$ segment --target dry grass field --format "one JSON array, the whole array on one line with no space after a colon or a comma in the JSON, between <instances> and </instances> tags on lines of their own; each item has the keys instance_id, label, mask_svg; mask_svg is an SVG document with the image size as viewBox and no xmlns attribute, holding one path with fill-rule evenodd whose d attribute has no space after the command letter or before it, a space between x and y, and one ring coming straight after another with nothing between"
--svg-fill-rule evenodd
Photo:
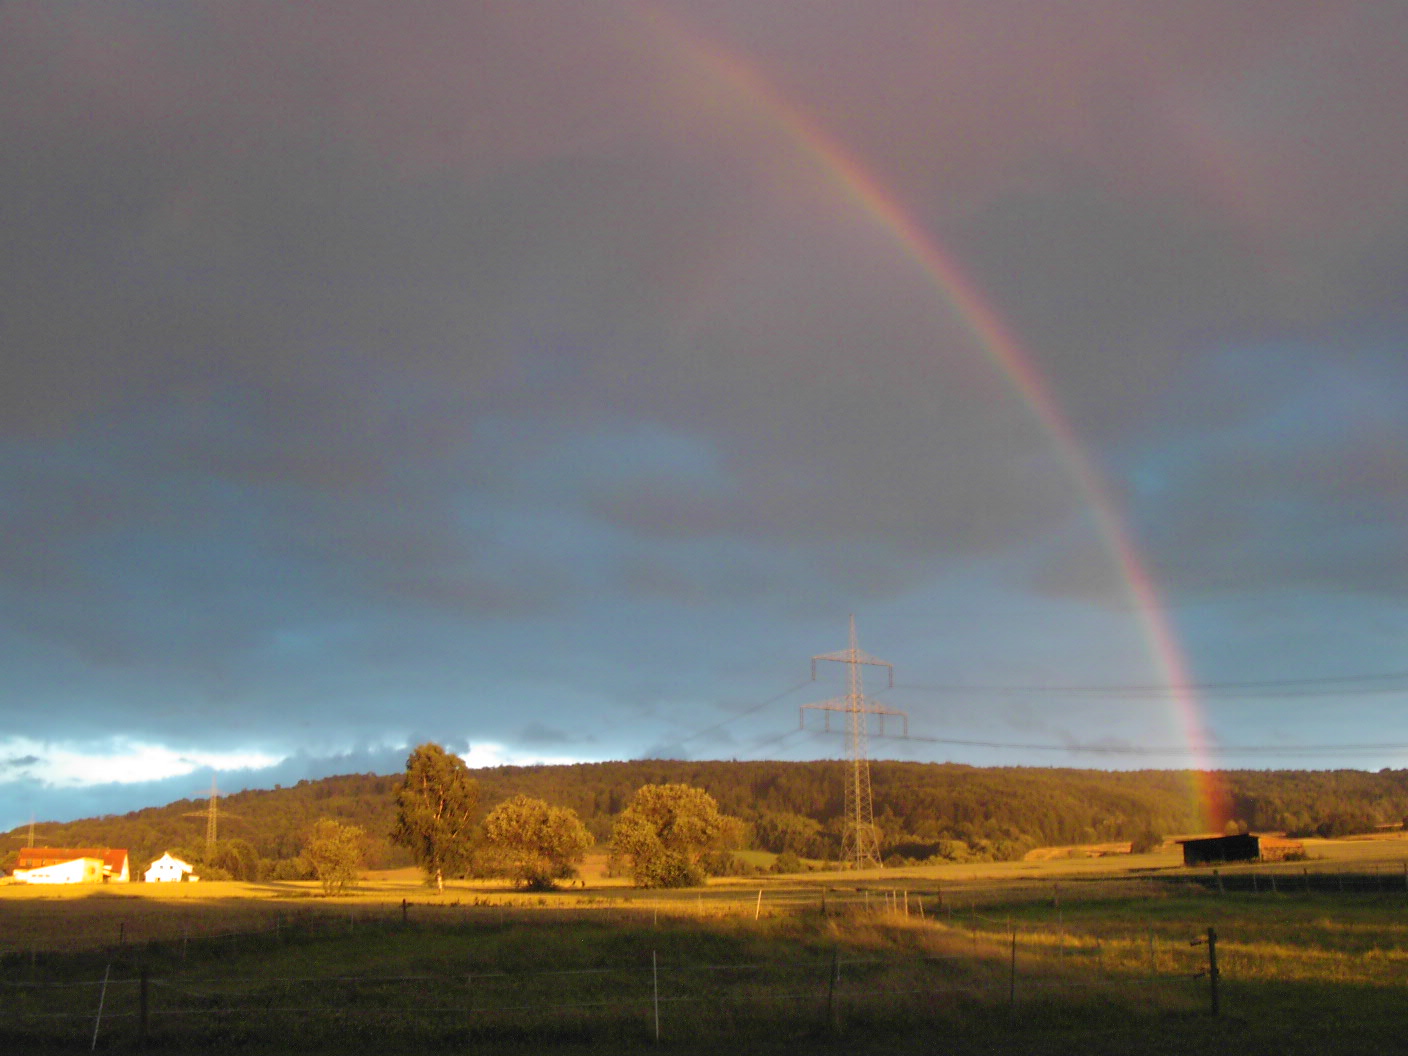
<instances>
[{"instance_id":1,"label":"dry grass field","mask_svg":"<svg viewBox=\"0 0 1408 1056\"><path fill-rule=\"evenodd\" d=\"M655 1047L656 1022L668 1051L886 1052L1031 1053L1315 1053L1388 1051L1398 1039L1397 1008L1408 979L1408 840L1307 841L1308 861L1218 869L1184 870L1175 850L1089 859L1055 854L1039 861L732 879L685 891L639 892L590 868L581 886L539 896L496 884L453 882L440 897L411 870L371 875L345 896L325 899L313 883L150 885L58 888L0 887L0 1045L13 1051L103 1048L222 1052L350 1052L374 1029L381 1051L613 1052ZM1193 945L1211 926L1219 934L1220 1016L1211 1016L1206 945ZM138 993L142 971L152 979L145 1021Z\"/></svg>"}]
</instances>

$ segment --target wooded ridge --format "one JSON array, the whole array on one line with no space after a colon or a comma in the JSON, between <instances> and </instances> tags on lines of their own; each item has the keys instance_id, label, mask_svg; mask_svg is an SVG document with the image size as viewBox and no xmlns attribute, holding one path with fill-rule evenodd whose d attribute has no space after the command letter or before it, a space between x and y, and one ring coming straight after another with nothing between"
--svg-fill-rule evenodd
<instances>
[{"instance_id":1,"label":"wooded ridge","mask_svg":"<svg viewBox=\"0 0 1408 1056\"><path fill-rule=\"evenodd\" d=\"M1199 831L1201 824L1187 771L1155 770L1125 772L1053 768L980 768L963 765L876 761L871 764L875 816L886 857L895 861L1011 859L1039 846L1119 841ZM548 766L508 766L476 770L481 819L497 804L519 793L574 810L601 845L608 840L613 819L643 784L684 783L709 791L723 812L743 820L746 847L825 860L838 856L848 763L834 760L806 762L640 760ZM363 860L370 869L408 864L407 854L388 840L394 821L394 791L402 775L354 774L300 782L295 786L235 793L219 800L219 844L214 865L241 879L291 878L307 868L300 857L316 821L325 817L359 826L366 834ZM1401 822L1408 813L1408 771L1223 771L1230 815L1251 830L1339 836ZM48 845L127 847L134 873L167 850L203 859L206 799L187 799L126 814L42 825ZM20 827L0 850L0 864L9 867L25 834Z\"/></svg>"}]
</instances>

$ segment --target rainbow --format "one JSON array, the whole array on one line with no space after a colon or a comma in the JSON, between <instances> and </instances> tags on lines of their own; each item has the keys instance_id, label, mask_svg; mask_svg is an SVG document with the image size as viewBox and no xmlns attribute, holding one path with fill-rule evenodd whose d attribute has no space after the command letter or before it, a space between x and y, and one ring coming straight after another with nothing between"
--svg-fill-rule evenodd
<instances>
[{"instance_id":1,"label":"rainbow","mask_svg":"<svg viewBox=\"0 0 1408 1056\"><path fill-rule=\"evenodd\" d=\"M1051 439L1061 463L1079 489L1095 525L1121 577L1160 677L1168 685L1178 721L1192 754L1192 790L1208 830L1220 832L1230 815L1230 798L1213 762L1213 748L1182 650L1157 589L1121 511L1029 353L974 282L867 167L740 56L722 50L674 16L653 7L648 19L695 68L734 91L756 112L761 112L830 180L842 196L886 230L952 306L965 325L1020 396Z\"/></svg>"}]
</instances>

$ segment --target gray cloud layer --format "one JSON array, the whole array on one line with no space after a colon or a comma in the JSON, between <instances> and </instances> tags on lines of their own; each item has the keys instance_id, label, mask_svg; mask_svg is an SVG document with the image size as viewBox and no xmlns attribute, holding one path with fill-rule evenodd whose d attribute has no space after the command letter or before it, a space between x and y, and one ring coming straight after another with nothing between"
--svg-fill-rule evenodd
<instances>
[{"instance_id":1,"label":"gray cloud layer","mask_svg":"<svg viewBox=\"0 0 1408 1056\"><path fill-rule=\"evenodd\" d=\"M1406 326L1400 297L1408 266L1405 16L1399 4L1080 4L1042 13L1025 4L832 4L826 18L791 4L465 5L431 11L382 4L6 4L0 77L0 342L7 363L0 393L0 652L14 678L1 703L11 732L41 739L125 733L192 744L207 735L328 754L367 737L402 743L406 711L528 742L591 736L603 718L773 692L782 657L824 649L848 610L869 610L898 641L913 616L1000 598L1008 663L1042 665L1051 605L1074 663L1101 655L1083 622L1126 619L1127 597L1051 439L930 275L817 156L772 91L853 152L1012 324L1108 483L1192 643L1217 639L1218 605L1266 593L1404 600ZM1367 631L1365 649L1303 659L1312 673L1384 664L1385 644ZM960 661L947 645L916 645L911 660L941 669ZM1245 656L1259 670L1299 616ZM627 753L671 734L655 730L609 743Z\"/></svg>"}]
</instances>

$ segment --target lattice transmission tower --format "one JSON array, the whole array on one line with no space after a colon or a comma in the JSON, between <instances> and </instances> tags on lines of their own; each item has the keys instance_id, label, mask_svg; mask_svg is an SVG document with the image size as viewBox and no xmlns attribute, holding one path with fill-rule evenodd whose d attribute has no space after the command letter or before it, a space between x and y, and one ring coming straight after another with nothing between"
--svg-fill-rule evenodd
<instances>
[{"instance_id":1,"label":"lattice transmission tower","mask_svg":"<svg viewBox=\"0 0 1408 1056\"><path fill-rule=\"evenodd\" d=\"M205 862L206 866L213 865L215 848L217 843L218 817L220 816L218 803L219 798L215 775L213 775L209 802L206 810L187 812L182 816L191 817L203 817L206 821L205 850L206 858ZM235 819L240 816L226 812L223 816L227 818Z\"/></svg>"},{"instance_id":2,"label":"lattice transmission tower","mask_svg":"<svg viewBox=\"0 0 1408 1056\"><path fill-rule=\"evenodd\" d=\"M855 618L851 615L849 649L812 657L812 677L815 681L818 660L848 664L848 693L846 697L801 706L799 713L799 728L805 728L805 711L820 710L825 714L825 730L830 732L830 713L838 712L846 714L850 767L845 789L845 826L843 830L842 858L858 869L882 867L878 834L874 822L868 753L869 715L879 715L879 733L884 736L884 717L891 716L903 719L904 736L908 737L908 714L877 703L864 696L861 668L864 664L887 668L890 687L894 686L893 665L863 652L858 648Z\"/></svg>"},{"instance_id":3,"label":"lattice transmission tower","mask_svg":"<svg viewBox=\"0 0 1408 1056\"><path fill-rule=\"evenodd\" d=\"M34 848L36 836L35 827L35 821L33 813L28 825L27 842L26 846L31 849ZM17 839L22 839L26 838L12 832L8 834L8 838ZM45 839L50 839L50 834L44 833L39 835Z\"/></svg>"}]
</instances>

